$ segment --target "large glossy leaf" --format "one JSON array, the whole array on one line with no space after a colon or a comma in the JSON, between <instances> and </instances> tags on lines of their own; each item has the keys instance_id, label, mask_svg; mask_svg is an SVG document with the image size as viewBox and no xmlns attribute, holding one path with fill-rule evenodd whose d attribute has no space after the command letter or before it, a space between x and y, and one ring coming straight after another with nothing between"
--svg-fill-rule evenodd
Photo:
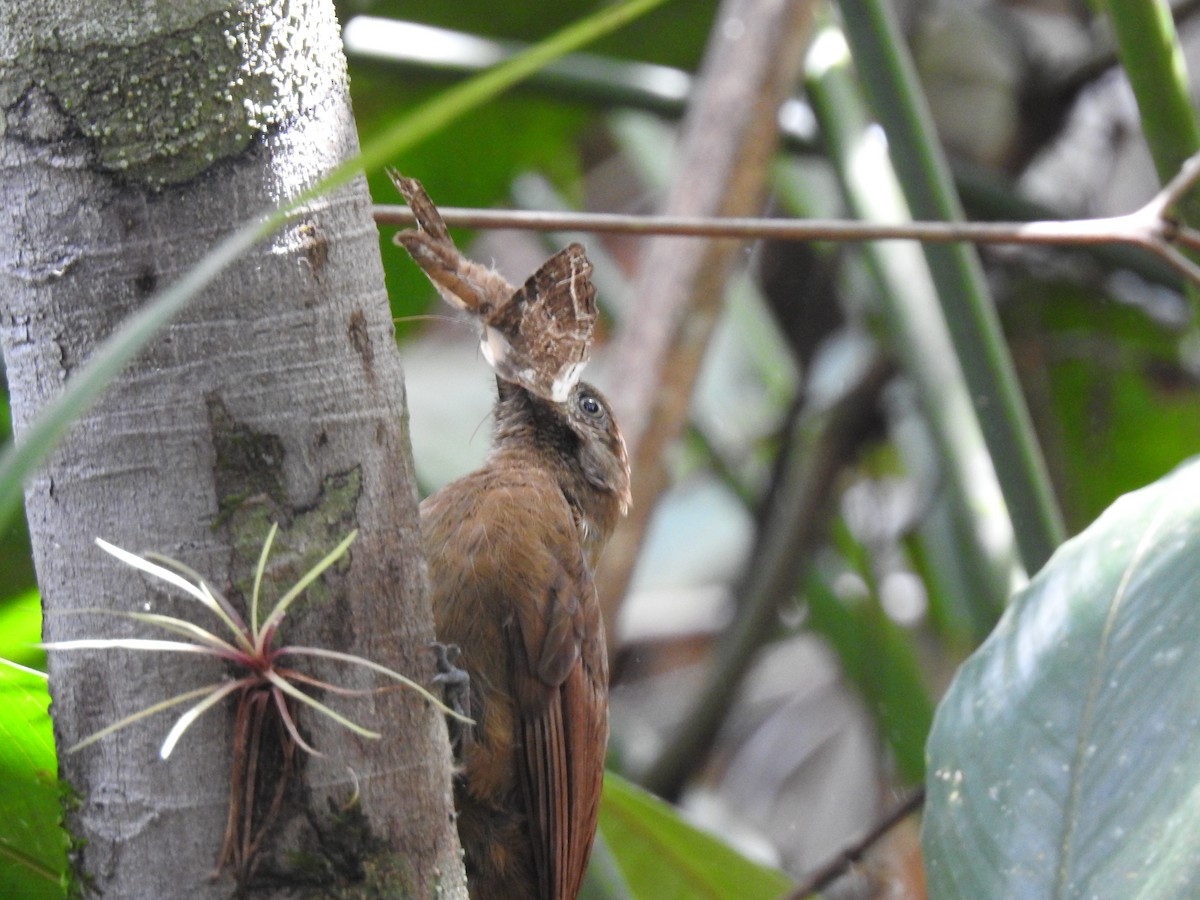
<instances>
[{"instance_id":1,"label":"large glossy leaf","mask_svg":"<svg viewBox=\"0 0 1200 900\"><path fill-rule=\"evenodd\" d=\"M937 713L929 745L929 795L924 840L932 897L1191 898L1200 884L1200 636L1200 461L1191 461L1153 485L1121 498L1081 535L1065 544L1012 604L989 639L961 668Z\"/></svg>"},{"instance_id":2,"label":"large glossy leaf","mask_svg":"<svg viewBox=\"0 0 1200 900\"><path fill-rule=\"evenodd\" d=\"M791 881L781 872L750 861L716 838L688 824L666 803L612 773L606 773L599 829L635 900L756 900L775 900L789 889Z\"/></svg>"},{"instance_id":3,"label":"large glossy leaf","mask_svg":"<svg viewBox=\"0 0 1200 900\"><path fill-rule=\"evenodd\" d=\"M0 896L35 899L64 897L61 879L66 866L67 836L60 825L59 789L56 776L57 768L48 710L49 698L44 681L0 664ZM28 646L40 639L40 607L35 593L0 607L0 656L25 665L44 667L44 651L31 651Z\"/></svg>"}]
</instances>

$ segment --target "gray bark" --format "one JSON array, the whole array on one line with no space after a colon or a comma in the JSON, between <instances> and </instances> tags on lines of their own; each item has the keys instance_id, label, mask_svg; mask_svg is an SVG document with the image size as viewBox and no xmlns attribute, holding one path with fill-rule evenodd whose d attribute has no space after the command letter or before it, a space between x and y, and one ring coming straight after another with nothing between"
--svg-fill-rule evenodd
<instances>
[{"instance_id":1,"label":"gray bark","mask_svg":"<svg viewBox=\"0 0 1200 900\"><path fill-rule=\"evenodd\" d=\"M282 525L268 601L355 526L361 530L349 558L284 622L284 641L358 653L429 683L432 622L425 596L403 386L365 183L361 179L310 204L304 216L239 260L149 345L81 420L26 489L26 507L50 640L103 635L171 636L111 616L62 614L82 607L165 612L219 628L202 608L108 558L92 544L97 535L133 551L155 550L185 562L235 598L241 599L269 519ZM357 149L336 20L328 0L144 4L112 0L35 4L6 0L0 7L0 327L17 435L119 323L239 224L306 188ZM383 735L381 742L361 739L306 709L299 713L303 735L327 756L302 758L259 866L259 874L278 876L262 893L286 895L302 884L330 894L343 885L416 896L465 894L450 809L449 748L440 716L406 691L393 690L360 698L320 698ZM229 795L233 703L202 717L167 762L156 754L173 717L156 715L61 760L61 775L82 801L67 823L81 843L74 860L77 879L111 897L228 897L231 877L209 880L224 833ZM50 653L52 707L59 750L126 715L174 694L230 677L230 667L205 657L109 650ZM301 660L295 667L351 687L375 687L379 679ZM268 761L259 778L277 778Z\"/></svg>"}]
</instances>

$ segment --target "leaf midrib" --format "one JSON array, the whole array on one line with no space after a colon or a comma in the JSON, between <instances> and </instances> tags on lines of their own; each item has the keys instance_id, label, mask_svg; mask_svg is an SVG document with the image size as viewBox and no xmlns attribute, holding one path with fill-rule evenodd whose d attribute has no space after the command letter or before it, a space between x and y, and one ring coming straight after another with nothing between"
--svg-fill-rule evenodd
<instances>
[{"instance_id":1,"label":"leaf midrib","mask_svg":"<svg viewBox=\"0 0 1200 900\"><path fill-rule=\"evenodd\" d=\"M1082 775L1094 722L1096 708L1104 679L1103 674L1108 660L1113 629L1133 576L1170 508L1165 504L1154 515L1128 563L1112 598L1100 637L1099 645L1089 680L1088 692L1078 733L1077 744L1070 767L1070 779L1068 795L1063 811L1062 836L1059 843L1059 864L1052 896L1059 899L1066 896L1077 815L1082 789Z\"/></svg>"}]
</instances>

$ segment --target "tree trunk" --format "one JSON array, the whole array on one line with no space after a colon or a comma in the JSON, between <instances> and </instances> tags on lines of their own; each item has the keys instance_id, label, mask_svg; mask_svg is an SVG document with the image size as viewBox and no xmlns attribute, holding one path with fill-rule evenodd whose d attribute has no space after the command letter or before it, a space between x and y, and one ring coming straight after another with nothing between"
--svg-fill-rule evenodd
<instances>
[{"instance_id":1,"label":"tree trunk","mask_svg":"<svg viewBox=\"0 0 1200 900\"><path fill-rule=\"evenodd\" d=\"M361 530L347 560L295 607L282 628L284 641L360 654L429 683L432 622L425 595L403 387L365 182L361 178L311 204L305 215L233 265L148 346L74 428L25 492L48 640L121 635L172 637L113 616L62 614L70 609L153 610L221 628L205 610L98 551L95 536L134 551L155 550L186 563L236 601L248 598L247 582L270 520L282 529L264 593L268 603L355 526ZM118 0L48 4L3 0L0 46L0 278L0 331L17 435L119 323L239 224L305 189L357 149L337 25L329 0L154 4L140 12ZM362 739L304 707L298 712L302 736L326 756L298 755L281 810L257 859L255 892L281 895L300 887L332 894L347 884L404 896L465 895L450 807L449 752L441 716L406 690L391 690L353 699L330 693L320 699L384 736L379 742ZM80 801L66 821L76 843L74 877L110 897L228 897L231 875L209 881L227 825L234 705L228 702L201 718L166 762L156 755L172 719L155 715L61 760L60 775ZM88 650L50 653L52 708L60 750L122 717L172 695L230 677L229 666L200 655ZM255 821L261 824L282 764L269 746L261 755ZM347 667L301 663L294 667L333 682L366 689L379 683Z\"/></svg>"}]
</instances>

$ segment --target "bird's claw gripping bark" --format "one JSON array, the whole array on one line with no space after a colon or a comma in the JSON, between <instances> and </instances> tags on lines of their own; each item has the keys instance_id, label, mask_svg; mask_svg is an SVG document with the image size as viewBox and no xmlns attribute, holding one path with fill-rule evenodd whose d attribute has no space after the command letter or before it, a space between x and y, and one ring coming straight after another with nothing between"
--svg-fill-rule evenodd
<instances>
[{"instance_id":1,"label":"bird's claw gripping bark","mask_svg":"<svg viewBox=\"0 0 1200 900\"><path fill-rule=\"evenodd\" d=\"M437 672L433 678L434 683L442 686L444 704L465 718L471 718L470 677L468 672L456 665L461 653L460 647L455 644L445 644L435 641L429 645L434 652ZM456 757L460 757L464 749L473 739L473 730L471 725L454 718L448 718L447 722L453 747Z\"/></svg>"}]
</instances>

